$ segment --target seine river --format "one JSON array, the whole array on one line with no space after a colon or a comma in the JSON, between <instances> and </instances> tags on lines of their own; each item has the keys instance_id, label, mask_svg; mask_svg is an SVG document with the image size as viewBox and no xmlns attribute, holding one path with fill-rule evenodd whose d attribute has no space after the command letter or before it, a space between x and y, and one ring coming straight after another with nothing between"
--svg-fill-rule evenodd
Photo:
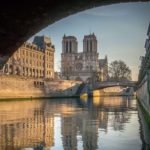
<instances>
[{"instance_id":1,"label":"seine river","mask_svg":"<svg viewBox=\"0 0 150 150\"><path fill-rule=\"evenodd\" d=\"M62 99L40 100L22 101L0 102L0 150L150 150L150 130L145 122L144 118L142 117L141 112L137 104L136 99L132 98L120 97L93 97L95 98L79 100L81 99Z\"/></svg>"}]
</instances>

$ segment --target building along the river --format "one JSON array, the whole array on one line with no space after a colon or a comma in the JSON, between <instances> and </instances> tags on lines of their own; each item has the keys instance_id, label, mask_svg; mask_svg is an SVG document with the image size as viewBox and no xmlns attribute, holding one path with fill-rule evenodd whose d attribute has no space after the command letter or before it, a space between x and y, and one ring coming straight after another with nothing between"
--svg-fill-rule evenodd
<instances>
[{"instance_id":1,"label":"building along the river","mask_svg":"<svg viewBox=\"0 0 150 150\"><path fill-rule=\"evenodd\" d=\"M4 74L10 75L10 74L30 77L37 78L45 78L47 79L54 78L54 54L55 50L54 46L51 41L51 39L45 36L35 36L33 42L31 43L25 42L22 46L18 48L14 54L12 55L4 66L2 72Z\"/></svg>"},{"instance_id":2,"label":"building along the river","mask_svg":"<svg viewBox=\"0 0 150 150\"><path fill-rule=\"evenodd\" d=\"M94 33L93 34L85 35L83 41L83 52L78 52L78 44L77 40L75 36L68 36L64 35L63 37L62 44L61 65L61 67L62 77L65 79L76 80L80 80L84 81L89 80L96 74L98 74L98 76L102 76L99 78L103 81L107 80L108 74L108 65L107 58L103 59L104 60L99 60L99 54L97 48L97 39Z\"/></svg>"},{"instance_id":3,"label":"building along the river","mask_svg":"<svg viewBox=\"0 0 150 150\"><path fill-rule=\"evenodd\" d=\"M139 71L139 75L138 79L139 83L137 92L137 96L141 103L144 108L149 116L150 118L150 23L148 29L147 34L148 38L146 39L145 46L146 51L145 56L141 57L142 58L141 63L141 67Z\"/></svg>"}]
</instances>

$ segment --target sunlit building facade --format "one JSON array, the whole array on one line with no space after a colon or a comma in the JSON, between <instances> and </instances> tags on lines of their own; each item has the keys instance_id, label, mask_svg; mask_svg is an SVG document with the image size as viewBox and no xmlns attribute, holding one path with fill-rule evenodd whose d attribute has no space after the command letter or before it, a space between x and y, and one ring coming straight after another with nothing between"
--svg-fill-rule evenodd
<instances>
[{"instance_id":1,"label":"sunlit building facade","mask_svg":"<svg viewBox=\"0 0 150 150\"><path fill-rule=\"evenodd\" d=\"M55 49L53 43L52 45L51 39L45 36L35 36L33 42L31 43L25 42L22 46L17 49L15 53L11 56L5 65L3 69L3 74L9 74L18 75L36 78L54 78L54 55Z\"/></svg>"}]
</instances>

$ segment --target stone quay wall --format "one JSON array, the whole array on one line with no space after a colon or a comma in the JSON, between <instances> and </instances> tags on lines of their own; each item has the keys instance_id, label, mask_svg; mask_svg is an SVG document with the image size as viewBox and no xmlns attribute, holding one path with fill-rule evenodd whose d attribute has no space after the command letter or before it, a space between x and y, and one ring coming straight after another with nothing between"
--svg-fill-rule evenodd
<instances>
[{"instance_id":1,"label":"stone quay wall","mask_svg":"<svg viewBox=\"0 0 150 150\"><path fill-rule=\"evenodd\" d=\"M146 111L149 115L150 117L150 101L149 90L150 84L149 79L150 81L149 77L150 78L149 74L146 74L139 86L136 92L138 100L139 100Z\"/></svg>"},{"instance_id":2,"label":"stone quay wall","mask_svg":"<svg viewBox=\"0 0 150 150\"><path fill-rule=\"evenodd\" d=\"M49 80L30 78L17 76L1 75L0 76L0 99L7 98L22 98L47 97L70 96L74 96L80 86L81 82L79 81L60 80Z\"/></svg>"}]
</instances>

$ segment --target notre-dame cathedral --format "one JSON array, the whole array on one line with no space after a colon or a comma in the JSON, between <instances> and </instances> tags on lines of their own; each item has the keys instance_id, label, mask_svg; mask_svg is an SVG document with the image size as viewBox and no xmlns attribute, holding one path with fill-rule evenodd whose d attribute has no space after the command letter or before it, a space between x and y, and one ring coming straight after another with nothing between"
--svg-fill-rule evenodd
<instances>
[{"instance_id":1,"label":"notre-dame cathedral","mask_svg":"<svg viewBox=\"0 0 150 150\"><path fill-rule=\"evenodd\" d=\"M86 35L84 36L83 43L83 52L78 52L78 43L76 37L72 36L68 36L64 35L63 37L62 44L61 65L61 72L64 79L76 80L80 80L85 81L91 78L95 73L99 73L100 79L102 81L103 81L107 80L108 76L108 66L107 57L104 58L106 59L99 59L99 54L97 51L97 40L95 34L93 33L94 34Z\"/></svg>"}]
</instances>

